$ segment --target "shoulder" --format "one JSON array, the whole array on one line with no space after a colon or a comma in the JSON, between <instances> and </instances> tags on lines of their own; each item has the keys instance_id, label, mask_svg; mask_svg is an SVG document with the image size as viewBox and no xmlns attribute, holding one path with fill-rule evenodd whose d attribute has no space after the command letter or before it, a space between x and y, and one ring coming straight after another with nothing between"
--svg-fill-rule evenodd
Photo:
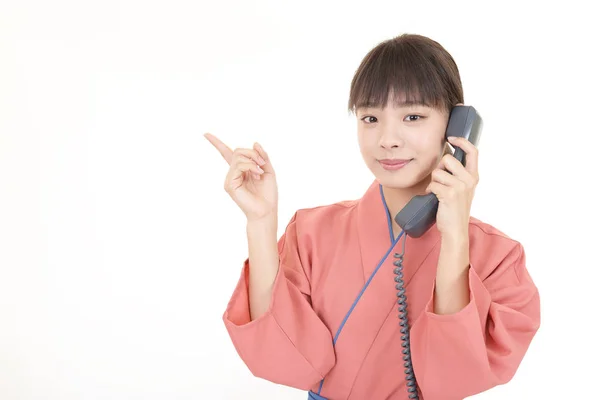
<instances>
[{"instance_id":1,"label":"shoulder","mask_svg":"<svg viewBox=\"0 0 600 400\"><path fill-rule=\"evenodd\" d=\"M498 268L507 267L513 269L517 269L520 264L524 264L524 248L521 242L503 232L495 226L471 216L469 226L469 252L471 263L482 277L488 276Z\"/></svg>"},{"instance_id":2,"label":"shoulder","mask_svg":"<svg viewBox=\"0 0 600 400\"><path fill-rule=\"evenodd\" d=\"M344 200L335 203L308 208L297 209L295 217L297 220L303 224L310 225L319 224L325 222L334 222L346 218L352 214L358 203L358 200Z\"/></svg>"},{"instance_id":3,"label":"shoulder","mask_svg":"<svg viewBox=\"0 0 600 400\"><path fill-rule=\"evenodd\" d=\"M480 246L492 246L512 247L520 245L519 241L511 237L493 225L474 217L470 217L469 226L469 238Z\"/></svg>"},{"instance_id":4,"label":"shoulder","mask_svg":"<svg viewBox=\"0 0 600 400\"><path fill-rule=\"evenodd\" d=\"M298 209L292 217L291 222L293 224L299 239L320 238L327 238L339 231L349 229L353 221L358 200L343 200L334 203Z\"/></svg>"}]
</instances>

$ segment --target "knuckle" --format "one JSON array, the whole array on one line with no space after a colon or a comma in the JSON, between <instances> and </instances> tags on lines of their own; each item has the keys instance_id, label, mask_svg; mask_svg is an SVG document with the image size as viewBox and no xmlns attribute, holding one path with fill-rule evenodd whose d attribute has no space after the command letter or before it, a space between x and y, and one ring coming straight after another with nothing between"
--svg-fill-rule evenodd
<instances>
[{"instance_id":1,"label":"knuckle","mask_svg":"<svg viewBox=\"0 0 600 400\"><path fill-rule=\"evenodd\" d=\"M238 165L242 165L248 162L248 158L242 154L241 154L237 157L236 161Z\"/></svg>"},{"instance_id":2,"label":"knuckle","mask_svg":"<svg viewBox=\"0 0 600 400\"><path fill-rule=\"evenodd\" d=\"M247 150L243 148L237 148L234 150L234 154L239 157L242 156L247 153Z\"/></svg>"}]
</instances>

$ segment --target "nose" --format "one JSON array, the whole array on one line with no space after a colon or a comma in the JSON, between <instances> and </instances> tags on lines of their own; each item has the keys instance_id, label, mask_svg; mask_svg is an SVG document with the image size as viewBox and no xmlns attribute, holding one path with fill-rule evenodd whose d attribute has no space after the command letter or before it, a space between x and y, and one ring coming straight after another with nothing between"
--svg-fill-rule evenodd
<instances>
[{"instance_id":1,"label":"nose","mask_svg":"<svg viewBox=\"0 0 600 400\"><path fill-rule=\"evenodd\" d=\"M393 126L388 126L383 129L380 138L380 145L382 148L389 149L403 147L405 143L402 133L399 128Z\"/></svg>"}]
</instances>

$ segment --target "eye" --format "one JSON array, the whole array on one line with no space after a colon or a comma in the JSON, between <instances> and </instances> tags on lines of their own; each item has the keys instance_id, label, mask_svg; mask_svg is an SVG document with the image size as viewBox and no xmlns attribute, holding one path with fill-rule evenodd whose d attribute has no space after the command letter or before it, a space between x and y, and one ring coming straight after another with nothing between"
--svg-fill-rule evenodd
<instances>
[{"instance_id":1,"label":"eye","mask_svg":"<svg viewBox=\"0 0 600 400\"><path fill-rule=\"evenodd\" d=\"M372 118L376 120L376 117L370 116L366 116L362 118L361 119L361 120L367 123L368 124L371 122L364 121L367 118ZM373 122L377 122L375 121L370 121Z\"/></svg>"},{"instance_id":2,"label":"eye","mask_svg":"<svg viewBox=\"0 0 600 400\"><path fill-rule=\"evenodd\" d=\"M361 120L368 124L374 123L377 122L377 118L372 116L366 116L362 118L361 119ZM409 118L408 122L415 122L419 120L419 119L423 119L426 117L419 115L414 114L412 115L408 115L407 118ZM374 122L373 120L365 121L365 119L367 119L370 118L374 119Z\"/></svg>"}]
</instances>

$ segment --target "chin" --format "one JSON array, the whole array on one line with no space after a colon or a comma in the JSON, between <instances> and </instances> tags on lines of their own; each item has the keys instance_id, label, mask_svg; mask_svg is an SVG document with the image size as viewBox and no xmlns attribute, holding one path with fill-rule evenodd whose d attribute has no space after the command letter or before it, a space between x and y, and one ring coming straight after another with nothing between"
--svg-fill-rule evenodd
<instances>
[{"instance_id":1,"label":"chin","mask_svg":"<svg viewBox=\"0 0 600 400\"><path fill-rule=\"evenodd\" d=\"M416 185L418 182L412 179L411 180L403 179L399 177L388 177L376 176L376 179L382 186L393 189L408 189Z\"/></svg>"},{"instance_id":2,"label":"chin","mask_svg":"<svg viewBox=\"0 0 600 400\"><path fill-rule=\"evenodd\" d=\"M401 169L397 171L392 171L382 170L382 168L379 164L375 164L371 170L377 180L382 186L393 189L410 189L421 185L425 180L429 180L430 174L424 173L416 173L415 171L405 170Z\"/></svg>"}]
</instances>

